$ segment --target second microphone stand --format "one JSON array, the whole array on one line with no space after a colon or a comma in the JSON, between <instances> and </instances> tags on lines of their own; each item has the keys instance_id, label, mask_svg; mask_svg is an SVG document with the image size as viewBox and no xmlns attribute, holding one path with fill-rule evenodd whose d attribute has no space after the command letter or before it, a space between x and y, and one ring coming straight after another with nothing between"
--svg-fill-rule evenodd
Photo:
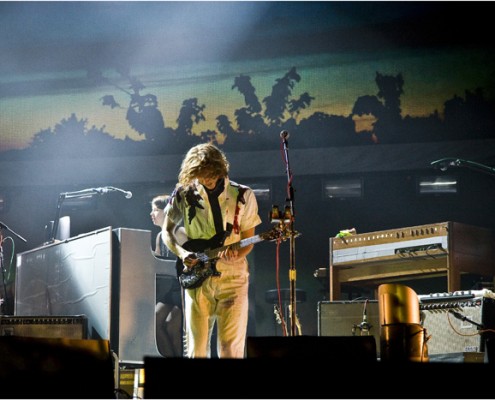
<instances>
[{"instance_id":1,"label":"second microphone stand","mask_svg":"<svg viewBox=\"0 0 495 400\"><path fill-rule=\"evenodd\" d=\"M72 192L66 192L60 193L58 198L56 214L53 223L52 227L49 241L44 244L49 244L54 243L58 228L62 205L65 199L77 198L88 197L98 193L95 189L83 189L83 190Z\"/></svg>"},{"instance_id":2,"label":"second microphone stand","mask_svg":"<svg viewBox=\"0 0 495 400\"><path fill-rule=\"evenodd\" d=\"M297 321L296 306L296 276L295 253L295 240L297 234L294 228L295 215L294 198L294 190L292 184L292 174L289 160L288 143L287 139L289 135L287 131L282 131L281 136L283 143L283 147L285 160L287 180L288 181L287 192L287 202L290 204L285 208L284 219L285 220L289 219L290 243L290 255L289 278L290 289L289 290L290 295L289 299L290 303L289 305L290 313L290 336L296 336Z\"/></svg>"}]
</instances>

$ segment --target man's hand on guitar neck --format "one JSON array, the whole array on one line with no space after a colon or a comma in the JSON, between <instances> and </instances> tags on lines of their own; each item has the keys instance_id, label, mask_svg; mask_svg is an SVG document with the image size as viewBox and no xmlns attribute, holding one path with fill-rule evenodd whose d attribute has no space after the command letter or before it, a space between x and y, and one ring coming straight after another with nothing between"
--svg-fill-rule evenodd
<instances>
[{"instance_id":1,"label":"man's hand on guitar neck","mask_svg":"<svg viewBox=\"0 0 495 400\"><path fill-rule=\"evenodd\" d=\"M222 251L218 252L218 258L223 258L224 260L232 262L245 257L249 254L254 246L253 244L248 245L240 247L238 246L239 242L235 242L230 244ZM245 239L254 236L255 232L255 227L248 230L241 232L241 239Z\"/></svg>"},{"instance_id":2,"label":"man's hand on guitar neck","mask_svg":"<svg viewBox=\"0 0 495 400\"><path fill-rule=\"evenodd\" d=\"M233 261L237 259L239 255L239 250L237 249L235 249L230 246L218 253L218 258L222 258L226 260L227 261Z\"/></svg>"}]
</instances>

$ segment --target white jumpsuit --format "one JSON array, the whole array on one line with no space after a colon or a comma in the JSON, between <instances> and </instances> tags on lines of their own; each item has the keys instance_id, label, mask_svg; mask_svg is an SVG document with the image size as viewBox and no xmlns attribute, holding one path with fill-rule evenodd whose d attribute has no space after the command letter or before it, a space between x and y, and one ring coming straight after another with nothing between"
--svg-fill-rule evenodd
<instances>
[{"instance_id":1,"label":"white jumpsuit","mask_svg":"<svg viewBox=\"0 0 495 400\"><path fill-rule=\"evenodd\" d=\"M248 316L248 305L249 269L247 259L243 258L230 263L222 259L216 262L216 268L222 275L207 277L200 287L193 289L185 289L184 299L185 337L185 355L190 358L211 358L210 340L215 322L217 323L217 348L219 358L244 358ZM183 222L188 239L209 239L216 235L214 220L207 193L202 185L197 183L194 191L189 191L188 195L182 190L175 191L170 202L165 211L169 218L177 224ZM240 233L261 224L257 202L253 191L248 187L237 184L225 177L225 187L218 197L225 231L228 223L234 228L225 241L225 245L241 241ZM240 187L244 188L243 202L237 199ZM239 206L236 219L236 206Z\"/></svg>"}]
</instances>

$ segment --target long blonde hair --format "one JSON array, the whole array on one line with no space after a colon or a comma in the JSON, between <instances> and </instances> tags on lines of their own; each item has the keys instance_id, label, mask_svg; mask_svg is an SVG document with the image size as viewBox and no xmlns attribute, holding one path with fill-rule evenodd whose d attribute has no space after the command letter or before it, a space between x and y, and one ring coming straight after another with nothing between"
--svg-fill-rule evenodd
<instances>
[{"instance_id":1,"label":"long blonde hair","mask_svg":"<svg viewBox=\"0 0 495 400\"><path fill-rule=\"evenodd\" d=\"M228 175L230 165L224 152L211 143L206 143L194 146L188 151L182 162L180 172L178 178L178 185L188 186L193 183L194 180L199 177L207 178L214 177L222 178Z\"/></svg>"}]
</instances>

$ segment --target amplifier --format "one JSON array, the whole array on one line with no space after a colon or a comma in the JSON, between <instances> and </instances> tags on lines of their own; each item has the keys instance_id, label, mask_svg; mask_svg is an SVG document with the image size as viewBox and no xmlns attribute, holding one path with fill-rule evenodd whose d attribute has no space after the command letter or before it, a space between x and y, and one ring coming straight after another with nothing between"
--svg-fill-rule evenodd
<instances>
[{"instance_id":1,"label":"amplifier","mask_svg":"<svg viewBox=\"0 0 495 400\"><path fill-rule=\"evenodd\" d=\"M375 339L378 357L380 350L380 330L378 300L359 301L355 301L324 301L318 302L318 336L363 336L372 335ZM363 324L364 314L366 318L367 325Z\"/></svg>"},{"instance_id":2,"label":"amplifier","mask_svg":"<svg viewBox=\"0 0 495 400\"><path fill-rule=\"evenodd\" d=\"M88 321L86 316L82 315L76 316L0 316L0 336L16 336L27 337L50 338L83 339L88 339Z\"/></svg>"},{"instance_id":3,"label":"amplifier","mask_svg":"<svg viewBox=\"0 0 495 400\"><path fill-rule=\"evenodd\" d=\"M466 299L440 298L420 303L421 317L428 339L427 343L429 355L468 352L485 352L485 339L494 335L491 333L482 331L495 328L495 300L487 297L471 298Z\"/></svg>"},{"instance_id":4,"label":"amplifier","mask_svg":"<svg viewBox=\"0 0 495 400\"><path fill-rule=\"evenodd\" d=\"M454 353L473 353L485 351L485 340L489 338L495 342L495 332L483 332L483 330L495 330L495 299L487 297L463 298L459 296L434 297L426 298L420 296L420 309L422 324L429 338L427 342L429 356ZM366 307L367 321L370 325L369 332L363 332L360 328L363 318L365 301L323 301L318 303L318 336L343 336L362 335L368 333L374 336L377 344L377 352L380 352L380 330L378 300L369 300ZM456 318L456 314L463 319ZM476 325L481 325L483 329Z\"/></svg>"}]
</instances>

